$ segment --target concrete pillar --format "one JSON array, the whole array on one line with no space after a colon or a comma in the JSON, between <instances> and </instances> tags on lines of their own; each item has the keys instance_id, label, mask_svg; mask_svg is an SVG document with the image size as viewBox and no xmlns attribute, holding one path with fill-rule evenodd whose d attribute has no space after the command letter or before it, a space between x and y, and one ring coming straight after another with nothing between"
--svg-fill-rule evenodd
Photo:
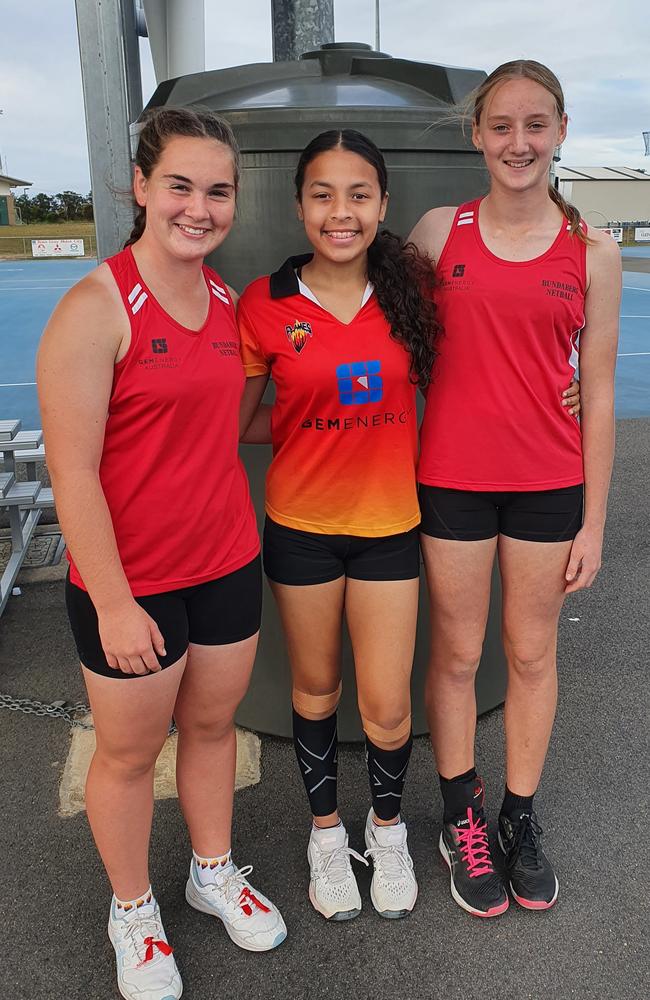
<instances>
[{"instance_id":1,"label":"concrete pillar","mask_svg":"<svg viewBox=\"0 0 650 1000\"><path fill-rule=\"evenodd\" d=\"M289 61L296 60L306 51L317 49L320 45L334 42L334 17L333 0L272 0L273 46L273 61Z\"/></svg>"}]
</instances>

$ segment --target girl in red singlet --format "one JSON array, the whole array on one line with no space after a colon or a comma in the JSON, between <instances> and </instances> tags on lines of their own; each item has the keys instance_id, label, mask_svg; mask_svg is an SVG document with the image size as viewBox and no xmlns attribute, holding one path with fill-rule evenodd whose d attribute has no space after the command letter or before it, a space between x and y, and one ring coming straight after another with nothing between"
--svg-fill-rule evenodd
<instances>
[{"instance_id":1,"label":"girl in red singlet","mask_svg":"<svg viewBox=\"0 0 650 1000\"><path fill-rule=\"evenodd\" d=\"M507 890L492 865L483 806L484 792L473 761L476 714L474 684L487 618L492 567L497 551L503 592L503 640L508 663L508 687L505 706L506 789L498 824L509 887L516 901L528 909L547 909L556 901L559 883L541 844L542 831L533 807L556 710L556 626L565 594L590 586L599 570L614 443L613 384L621 284L619 251L609 236L590 229L548 183L554 149L565 139L567 122L561 85L549 69L533 61L516 61L499 66L476 92L472 116L473 143L484 155L491 182L487 197L455 208L436 208L423 217L410 237L436 261L439 317L445 331L422 426L419 470L422 544L430 593L432 650L427 685L428 716L445 807L439 847L451 870L451 893L458 905L479 916L495 916L508 908ZM574 372L580 358L582 423L558 404L561 391ZM467 398L461 413L451 400L450 385L462 370Z\"/></svg>"},{"instance_id":2,"label":"girl in red singlet","mask_svg":"<svg viewBox=\"0 0 650 1000\"><path fill-rule=\"evenodd\" d=\"M178 730L176 779L193 849L185 895L190 906L220 918L233 941L247 950L264 951L279 945L286 935L284 921L272 903L250 885L230 857L235 761L234 713L247 688L257 644L261 603L259 544L246 476L238 457L239 405L245 383L231 289L202 260L225 239L233 223L240 157L229 125L210 113L165 108L149 117L140 136L133 189L140 212L127 247L87 276L64 297L49 322L38 355L38 380L49 467L70 561L66 601L93 714L97 745L88 776L85 801L92 831L113 889L108 932L116 952L118 985L123 998L162 1000L181 997L182 985L150 883L148 855L153 805L153 769L173 716Z\"/></svg>"}]
</instances>

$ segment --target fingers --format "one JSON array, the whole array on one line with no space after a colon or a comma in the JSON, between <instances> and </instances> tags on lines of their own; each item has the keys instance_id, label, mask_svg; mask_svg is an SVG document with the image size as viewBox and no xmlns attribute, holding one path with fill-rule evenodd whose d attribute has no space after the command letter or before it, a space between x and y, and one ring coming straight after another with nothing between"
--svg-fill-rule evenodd
<instances>
[{"instance_id":1,"label":"fingers","mask_svg":"<svg viewBox=\"0 0 650 1000\"><path fill-rule=\"evenodd\" d=\"M165 641L156 623L153 619L150 619L150 631L153 648L158 655L162 656L166 656Z\"/></svg>"}]
</instances>

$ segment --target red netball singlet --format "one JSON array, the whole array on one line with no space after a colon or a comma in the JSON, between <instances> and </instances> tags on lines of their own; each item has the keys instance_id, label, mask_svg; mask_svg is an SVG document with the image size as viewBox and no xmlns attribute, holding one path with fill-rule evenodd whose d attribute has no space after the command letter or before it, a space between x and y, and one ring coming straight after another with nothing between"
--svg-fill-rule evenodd
<instances>
[{"instance_id":1,"label":"red netball singlet","mask_svg":"<svg viewBox=\"0 0 650 1000\"><path fill-rule=\"evenodd\" d=\"M107 261L121 293L131 326L131 344L125 357L116 364L99 475L113 523L120 557L134 596L163 592L212 580L242 567L260 551L257 530L246 475L238 456L239 404L245 381L233 306L223 280L206 266L202 271L210 294L208 317L198 332L183 327L164 312L140 276L130 247ZM73 562L69 579L79 587L84 585Z\"/></svg>"},{"instance_id":2,"label":"red netball singlet","mask_svg":"<svg viewBox=\"0 0 650 1000\"><path fill-rule=\"evenodd\" d=\"M531 261L513 262L495 257L482 241L478 222L479 200L459 207L437 267L438 285L436 300L443 330L422 426L418 480L426 485L475 491L513 490L532 491L576 485L583 481L580 423L561 406L562 391L568 386L578 364L578 338L584 323L584 297L586 285L586 244L570 234L566 220L548 251ZM462 385L462 401L457 397Z\"/></svg>"}]
</instances>

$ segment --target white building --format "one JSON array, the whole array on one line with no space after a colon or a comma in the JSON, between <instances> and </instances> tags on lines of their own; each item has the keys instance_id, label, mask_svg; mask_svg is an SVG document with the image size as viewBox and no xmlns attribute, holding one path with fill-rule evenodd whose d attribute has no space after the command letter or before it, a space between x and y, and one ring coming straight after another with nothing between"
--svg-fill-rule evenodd
<instances>
[{"instance_id":1,"label":"white building","mask_svg":"<svg viewBox=\"0 0 650 1000\"><path fill-rule=\"evenodd\" d=\"M563 197L578 208L586 222L595 227L603 227L611 223L639 223L650 224L650 171L624 167L566 167L558 164L555 169L555 183Z\"/></svg>"},{"instance_id":2,"label":"white building","mask_svg":"<svg viewBox=\"0 0 650 1000\"><path fill-rule=\"evenodd\" d=\"M0 174L0 226L16 225L16 217L14 199L11 189L31 186L31 182L26 181Z\"/></svg>"}]
</instances>

